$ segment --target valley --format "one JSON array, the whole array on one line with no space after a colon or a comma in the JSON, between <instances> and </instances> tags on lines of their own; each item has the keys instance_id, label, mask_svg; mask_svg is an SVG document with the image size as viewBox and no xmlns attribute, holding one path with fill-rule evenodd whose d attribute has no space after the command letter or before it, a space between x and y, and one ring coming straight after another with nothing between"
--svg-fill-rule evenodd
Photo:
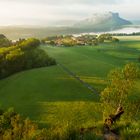
<instances>
[{"instance_id":1,"label":"valley","mask_svg":"<svg viewBox=\"0 0 140 140\"><path fill-rule=\"evenodd\" d=\"M96 107L100 104L99 99L99 95L93 93L81 83L66 72L59 64L55 66L35 69L18 73L0 81L0 95L1 97L0 102L2 107L6 108L10 106L14 107L16 111L17 111L26 117L27 116L42 126L46 125L53 126L59 125L63 122L66 123L66 122L70 123L74 119L78 124L82 126L86 126L90 121L96 122L95 117L99 120L102 118L101 110ZM43 45L42 44L41 49L45 50L49 55L57 60L57 62L62 64L68 69L80 78L80 79L94 87L94 88L100 92L104 89L107 83L106 77L110 70L121 67L130 62L138 63L137 59L140 52L139 41L121 41L115 45L111 43L105 43L98 46L64 47L55 47ZM79 117L76 115L79 111ZM87 110L90 109L90 112ZM139 92L140 90L138 86Z\"/></svg>"}]
</instances>

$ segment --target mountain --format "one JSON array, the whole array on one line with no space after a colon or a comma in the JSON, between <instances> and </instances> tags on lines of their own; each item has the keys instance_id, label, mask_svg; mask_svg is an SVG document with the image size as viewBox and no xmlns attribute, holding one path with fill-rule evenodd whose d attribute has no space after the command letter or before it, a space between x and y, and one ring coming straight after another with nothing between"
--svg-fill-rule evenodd
<instances>
[{"instance_id":1,"label":"mountain","mask_svg":"<svg viewBox=\"0 0 140 140\"><path fill-rule=\"evenodd\" d=\"M19 26L6 26L0 27L0 33L3 34L4 34L9 38L13 40L20 38L26 38L33 37L40 38L44 38L47 36L63 35L72 34L89 33L94 32L94 33L99 32L103 33L104 32L114 31L112 30L123 28L124 25L131 25L133 24L129 21L124 19L119 16L119 13L108 12L106 13L102 13L104 14L98 13L94 14L90 17L86 19L79 21L68 20L66 21L57 21L58 25L57 23L58 26L53 25L53 23L51 27L45 26L27 26L23 25Z\"/></svg>"},{"instance_id":2,"label":"mountain","mask_svg":"<svg viewBox=\"0 0 140 140\"><path fill-rule=\"evenodd\" d=\"M133 24L129 21L124 19L119 16L119 13L108 12L106 13L96 13L94 14L90 17L86 19L82 20L81 21L76 23L75 25L74 23L74 27L83 28L88 30L88 29L92 30L91 29L94 31L109 31L120 28L125 25L129 25Z\"/></svg>"}]
</instances>

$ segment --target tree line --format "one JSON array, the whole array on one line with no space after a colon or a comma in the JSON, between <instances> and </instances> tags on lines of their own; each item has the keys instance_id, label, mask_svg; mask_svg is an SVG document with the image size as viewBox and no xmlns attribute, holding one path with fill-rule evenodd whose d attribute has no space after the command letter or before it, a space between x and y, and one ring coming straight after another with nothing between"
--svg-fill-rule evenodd
<instances>
[{"instance_id":1,"label":"tree line","mask_svg":"<svg viewBox=\"0 0 140 140\"><path fill-rule=\"evenodd\" d=\"M0 48L0 78L3 78L17 72L24 70L46 66L48 66L56 64L55 60L47 55L45 51L39 48L40 42L38 39L32 38L27 39L20 40L13 46L8 47L4 47Z\"/></svg>"},{"instance_id":2,"label":"tree line","mask_svg":"<svg viewBox=\"0 0 140 140\"><path fill-rule=\"evenodd\" d=\"M139 36L140 34L140 32L134 32L132 33L113 33L110 35L115 36Z\"/></svg>"}]
</instances>

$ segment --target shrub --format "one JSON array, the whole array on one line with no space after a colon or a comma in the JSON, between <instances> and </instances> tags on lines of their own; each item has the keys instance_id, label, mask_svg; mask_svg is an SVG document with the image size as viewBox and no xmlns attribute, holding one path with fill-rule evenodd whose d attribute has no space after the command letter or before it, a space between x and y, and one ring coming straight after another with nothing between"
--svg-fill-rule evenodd
<instances>
[{"instance_id":1,"label":"shrub","mask_svg":"<svg viewBox=\"0 0 140 140\"><path fill-rule=\"evenodd\" d=\"M139 100L140 102L140 98L135 98L137 99L133 100L129 97L135 96L135 93L133 93L134 89L135 82L139 77L139 67L136 65L132 63L126 65L125 66L122 70L120 69L115 70L111 71L108 77L109 77L109 84L104 90L101 94L101 100L103 104L104 112L104 116L106 117L116 110L119 107L117 106L121 106L125 108L125 111L124 109L127 118L134 119L139 112L140 114L140 108L138 105Z\"/></svg>"}]
</instances>

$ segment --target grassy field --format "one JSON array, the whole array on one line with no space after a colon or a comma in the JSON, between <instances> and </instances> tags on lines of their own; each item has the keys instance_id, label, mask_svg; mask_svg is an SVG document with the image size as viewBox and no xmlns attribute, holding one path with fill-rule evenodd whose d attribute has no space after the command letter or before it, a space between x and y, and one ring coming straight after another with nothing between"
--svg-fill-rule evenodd
<instances>
[{"instance_id":1,"label":"grassy field","mask_svg":"<svg viewBox=\"0 0 140 140\"><path fill-rule=\"evenodd\" d=\"M101 112L99 108L99 96L93 93L81 83L70 75L63 69L58 65L49 67L31 70L22 72L9 77L0 81L0 102L1 106L6 108L12 106L17 111L26 117L29 117L38 123L42 125L48 126L53 126L62 124L68 122L73 122L73 121L81 126L86 125L94 124L98 120L102 120L102 116ZM55 58L58 62L62 64L78 76L84 81L94 87L99 91L103 90L107 83L106 78L109 71L115 68L120 67L129 62L137 62L137 59L140 53L140 41L122 41L117 44L103 44L99 46L72 47L58 47L40 46L47 51L49 55ZM139 87L139 83L137 86Z\"/></svg>"},{"instance_id":2,"label":"grassy field","mask_svg":"<svg viewBox=\"0 0 140 140\"><path fill-rule=\"evenodd\" d=\"M117 44L103 44L99 46L94 46L74 47L67 47L69 48L63 47L49 47L43 46L42 48L46 50L52 57L56 58L57 62L61 63L62 64L77 75L83 80L87 82L98 89L103 89L106 84L106 77L110 70L123 66L127 63L132 62L138 62L139 51L140 47L140 45L139 47L140 41L124 41Z\"/></svg>"},{"instance_id":3,"label":"grassy field","mask_svg":"<svg viewBox=\"0 0 140 140\"><path fill-rule=\"evenodd\" d=\"M121 39L119 40L128 41L139 41L140 40L140 36L117 36L117 38Z\"/></svg>"}]
</instances>

